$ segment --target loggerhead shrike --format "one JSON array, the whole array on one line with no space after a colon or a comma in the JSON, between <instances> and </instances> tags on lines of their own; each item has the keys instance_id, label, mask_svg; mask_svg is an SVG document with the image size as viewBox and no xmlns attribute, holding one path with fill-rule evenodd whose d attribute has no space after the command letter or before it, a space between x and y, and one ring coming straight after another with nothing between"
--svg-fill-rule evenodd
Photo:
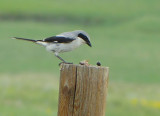
<instances>
[{"instance_id":1,"label":"loggerhead shrike","mask_svg":"<svg viewBox=\"0 0 160 116\"><path fill-rule=\"evenodd\" d=\"M51 51L54 52L55 56L60 59L63 63L70 63L68 62L67 62L58 55L59 53L71 51L83 44L86 44L91 47L90 37L89 36L85 31L81 30L74 30L76 31L66 32L62 33L55 36L49 37L42 40L37 40L22 38L17 37L13 37L13 39L17 39L22 40L30 41L43 46L45 47L47 51Z\"/></svg>"}]
</instances>

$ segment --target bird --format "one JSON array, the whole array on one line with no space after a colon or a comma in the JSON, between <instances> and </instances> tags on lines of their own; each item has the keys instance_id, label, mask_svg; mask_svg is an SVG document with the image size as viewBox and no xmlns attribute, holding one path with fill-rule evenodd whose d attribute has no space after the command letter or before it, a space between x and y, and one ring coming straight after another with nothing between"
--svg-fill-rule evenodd
<instances>
[{"instance_id":1,"label":"bird","mask_svg":"<svg viewBox=\"0 0 160 116\"><path fill-rule=\"evenodd\" d=\"M84 44L86 44L91 47L92 47L88 33L82 30L75 30L73 31L60 33L60 34L45 38L46 39L40 40L30 39L18 37L14 37L11 39L15 39L28 41L38 44L46 48L47 51L49 51L53 52L56 57L62 61L61 63L72 64L74 63L68 62L61 57L60 58L59 53L68 52L73 50L79 47Z\"/></svg>"}]
</instances>

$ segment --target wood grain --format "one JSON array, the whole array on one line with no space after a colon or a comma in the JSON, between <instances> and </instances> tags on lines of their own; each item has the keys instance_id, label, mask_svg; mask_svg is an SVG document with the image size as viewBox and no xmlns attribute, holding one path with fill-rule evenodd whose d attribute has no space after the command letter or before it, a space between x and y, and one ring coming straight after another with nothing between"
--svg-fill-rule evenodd
<instances>
[{"instance_id":1,"label":"wood grain","mask_svg":"<svg viewBox=\"0 0 160 116\"><path fill-rule=\"evenodd\" d=\"M109 71L107 67L87 66L81 65L63 64L61 70L60 82L59 97L58 116L105 116L105 108L107 91L108 77L108 73Z\"/></svg>"}]
</instances>

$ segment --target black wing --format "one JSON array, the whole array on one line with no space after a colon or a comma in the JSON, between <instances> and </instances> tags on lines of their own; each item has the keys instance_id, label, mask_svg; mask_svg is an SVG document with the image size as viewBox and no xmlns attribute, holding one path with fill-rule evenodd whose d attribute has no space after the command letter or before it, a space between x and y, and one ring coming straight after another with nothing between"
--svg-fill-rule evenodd
<instances>
[{"instance_id":1,"label":"black wing","mask_svg":"<svg viewBox=\"0 0 160 116\"><path fill-rule=\"evenodd\" d=\"M53 37L49 37L43 40L46 42L50 42L61 43L69 43L73 41L74 40L76 39L70 38L59 36L51 36Z\"/></svg>"}]
</instances>

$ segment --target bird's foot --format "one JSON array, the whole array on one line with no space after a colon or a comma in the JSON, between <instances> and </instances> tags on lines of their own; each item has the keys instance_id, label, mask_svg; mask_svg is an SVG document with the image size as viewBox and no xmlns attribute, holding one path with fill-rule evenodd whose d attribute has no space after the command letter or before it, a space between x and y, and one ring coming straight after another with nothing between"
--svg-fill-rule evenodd
<instances>
[{"instance_id":1,"label":"bird's foot","mask_svg":"<svg viewBox=\"0 0 160 116\"><path fill-rule=\"evenodd\" d=\"M62 62L58 64L60 65L59 66L62 64L72 64L74 63L66 62Z\"/></svg>"}]
</instances>

